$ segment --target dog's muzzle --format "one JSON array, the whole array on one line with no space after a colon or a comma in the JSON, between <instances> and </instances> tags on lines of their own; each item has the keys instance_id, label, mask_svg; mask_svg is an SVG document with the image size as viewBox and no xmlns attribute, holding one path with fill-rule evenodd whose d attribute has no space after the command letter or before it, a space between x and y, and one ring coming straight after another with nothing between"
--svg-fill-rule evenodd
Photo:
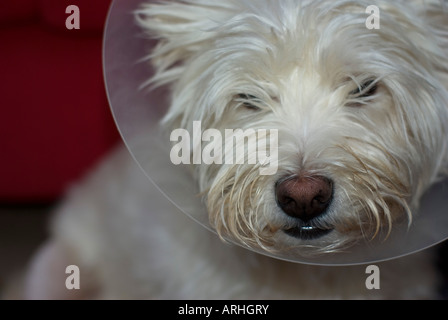
<instances>
[{"instance_id":1,"label":"dog's muzzle","mask_svg":"<svg viewBox=\"0 0 448 320\"><path fill-rule=\"evenodd\" d=\"M305 177L294 176L287 177L278 181L275 187L276 199L277 203L284 213L297 220L297 226L284 230L286 234L301 239L308 240L317 238L329 233L333 229L322 229L313 225L313 220L325 214L333 198L333 181L323 176L307 176Z\"/></svg>"}]
</instances>

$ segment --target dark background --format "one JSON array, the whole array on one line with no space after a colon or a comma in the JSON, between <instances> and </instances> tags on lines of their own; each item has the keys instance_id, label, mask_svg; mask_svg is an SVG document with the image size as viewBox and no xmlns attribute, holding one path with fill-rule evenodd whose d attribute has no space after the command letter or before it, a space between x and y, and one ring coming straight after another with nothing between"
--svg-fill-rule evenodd
<instances>
[{"instance_id":1,"label":"dark background","mask_svg":"<svg viewBox=\"0 0 448 320\"><path fill-rule=\"evenodd\" d=\"M53 209L63 196L67 189L96 164L118 142L119 137L109 108L103 80L102 63L102 37L110 0L0 0L0 206L0 290L22 273L32 254L47 236L47 222ZM80 13L80 29L67 30L65 22L70 15L65 12L68 5L77 5Z\"/></svg>"}]
</instances>

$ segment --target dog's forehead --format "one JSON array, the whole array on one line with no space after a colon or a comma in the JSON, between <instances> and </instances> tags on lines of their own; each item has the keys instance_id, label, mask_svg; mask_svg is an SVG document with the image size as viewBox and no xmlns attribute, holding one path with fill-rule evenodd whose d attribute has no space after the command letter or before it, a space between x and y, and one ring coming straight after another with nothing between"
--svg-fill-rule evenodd
<instances>
[{"instance_id":1,"label":"dog's forehead","mask_svg":"<svg viewBox=\"0 0 448 320\"><path fill-rule=\"evenodd\" d=\"M312 40L317 40L322 37L335 36L349 32L354 33L353 29L365 33L367 28L365 22L367 17L366 12L368 5L358 1L277 1L274 6L270 1L259 1L257 6L251 5L252 1L242 1L235 5L234 11L217 19L209 16L213 31L217 31L220 41L229 38L255 38L266 41L291 41L300 42L303 46Z\"/></svg>"},{"instance_id":2,"label":"dog's forehead","mask_svg":"<svg viewBox=\"0 0 448 320\"><path fill-rule=\"evenodd\" d=\"M230 19L221 23L217 29L219 34L209 48L215 57L219 57L221 62L227 61L244 70L257 69L256 74L263 73L263 68L269 70L270 74L277 76L295 72L295 68L301 69L301 73L311 76L317 72L328 77L340 74L337 68L359 67L367 59L371 60L372 44L380 42L382 47L388 40L393 41L391 36L385 38L381 36L381 31L371 31L366 28L365 22L366 18L365 7L361 4L346 1L344 5L335 6L333 2L323 1L282 1L280 5L272 6L272 10L267 6L256 7L247 5L247 1L242 1L241 6L241 12ZM345 70L351 74L359 70ZM363 57L364 53L371 55Z\"/></svg>"},{"instance_id":3,"label":"dog's forehead","mask_svg":"<svg viewBox=\"0 0 448 320\"><path fill-rule=\"evenodd\" d=\"M418 40L424 38L412 23L405 24L402 20L406 8L398 0L397 5L379 1L381 12L381 28L372 30L366 27L366 20L369 16L366 10L370 3L361 1L289 1L285 0L280 2L264 1L262 5L256 6L250 1L237 2L238 9L233 16L220 22L213 29L218 34L206 49L220 65L228 65L227 70L240 70L239 75L246 75L250 78L255 77L273 83L281 81L289 83L289 78L297 79L297 75L301 75L300 79L307 79L306 84L310 85L317 81L325 82L334 85L361 74L385 74L395 66L401 65L403 70L424 63L425 57L420 55L414 46Z\"/></svg>"},{"instance_id":4,"label":"dog's forehead","mask_svg":"<svg viewBox=\"0 0 448 320\"><path fill-rule=\"evenodd\" d=\"M392 2L376 1L381 27L372 29L367 27L367 20L372 13L366 9L372 6L370 1L330 1L326 0L302 1L278 0L280 1L259 1L257 6L251 1L242 1L234 2L234 11L229 11L229 16L224 15L217 19L209 17L213 25L212 30L217 33L215 45L220 49L233 50L250 52L269 53L282 51L288 56L302 57L308 61L312 60L306 54L312 57L320 57L325 56L325 50L330 50L342 57L365 51L371 51L373 47L382 48L394 43L405 44L402 40L407 38L414 32L418 32L418 20L414 25L405 19L415 8L411 6L404 6L401 1ZM408 45L416 38L410 38Z\"/></svg>"}]
</instances>

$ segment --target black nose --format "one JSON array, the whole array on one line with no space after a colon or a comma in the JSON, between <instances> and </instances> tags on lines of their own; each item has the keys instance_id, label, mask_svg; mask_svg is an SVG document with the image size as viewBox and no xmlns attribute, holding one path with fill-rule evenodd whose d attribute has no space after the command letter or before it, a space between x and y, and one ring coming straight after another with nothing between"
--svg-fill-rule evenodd
<instances>
[{"instance_id":1,"label":"black nose","mask_svg":"<svg viewBox=\"0 0 448 320\"><path fill-rule=\"evenodd\" d=\"M333 191L333 184L330 179L320 176L312 176L308 177L296 177L279 182L276 185L276 195L277 203L286 214L292 217L300 219L305 222L325 213L332 199Z\"/></svg>"}]
</instances>

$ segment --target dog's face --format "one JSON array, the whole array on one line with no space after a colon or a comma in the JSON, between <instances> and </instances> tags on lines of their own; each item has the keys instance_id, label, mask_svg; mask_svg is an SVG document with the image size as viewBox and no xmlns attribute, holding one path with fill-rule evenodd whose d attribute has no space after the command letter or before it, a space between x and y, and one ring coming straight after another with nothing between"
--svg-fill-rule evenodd
<instances>
[{"instance_id":1,"label":"dog's face","mask_svg":"<svg viewBox=\"0 0 448 320\"><path fill-rule=\"evenodd\" d=\"M234 164L223 160L228 151L218 139L208 139L206 143L193 145L193 149L217 148L223 161L195 164L195 173L206 201L210 222L221 236L229 237L251 247L260 247L266 250L302 248L316 252L332 252L359 239L387 235L397 221L411 221L421 195L447 165L448 96L446 86L448 77L447 38L437 27L443 28L448 14L429 1L425 5L408 1L378 2L380 29L368 29L365 23L370 14L365 11L372 1L231 1L183 1L179 3L170 2L142 7L137 16L141 25L162 40L151 58L157 71L154 82L172 85L172 105L164 121L171 129L184 128L193 133L193 121L200 121L202 130L215 128L225 136L226 129L252 130L267 133L250 135L238 141L267 146L270 162ZM245 146L245 159L258 156L256 148ZM260 174L260 169L274 164L276 169L269 174Z\"/></svg>"}]
</instances>

